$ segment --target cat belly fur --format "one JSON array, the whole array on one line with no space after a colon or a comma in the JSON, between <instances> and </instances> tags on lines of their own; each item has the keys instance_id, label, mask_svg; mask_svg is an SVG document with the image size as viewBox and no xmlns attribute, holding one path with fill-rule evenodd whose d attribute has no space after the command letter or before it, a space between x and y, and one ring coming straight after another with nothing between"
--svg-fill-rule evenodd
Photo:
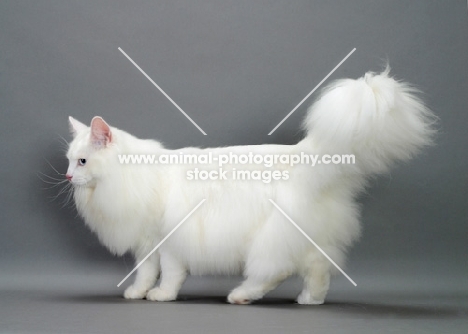
<instances>
[{"instance_id":1,"label":"cat belly fur","mask_svg":"<svg viewBox=\"0 0 468 334\"><path fill-rule=\"evenodd\" d=\"M169 252L193 274L244 274L270 277L280 272L295 274L300 270L302 262L308 257L317 255L317 250L273 205L268 199L275 201L315 242L335 256L337 262L341 262L343 251L359 236L358 210L353 200L353 185L359 184L358 179L353 182L341 180L334 185L322 190L314 190L314 184L320 183L321 175L326 169L307 166L297 166L288 169L290 179L286 181L273 181L268 184L258 181L187 181L183 172L173 176L171 189L168 194L166 211L163 217L161 235L169 233L203 198L207 200L161 247L160 253ZM302 149L310 151L305 143L292 146L270 146L267 150L269 154L294 154ZM251 152L266 150L259 146L243 148ZM232 148L215 149L214 154L222 154L232 150ZM256 165L249 167L258 170L265 167Z\"/></svg>"}]
</instances>

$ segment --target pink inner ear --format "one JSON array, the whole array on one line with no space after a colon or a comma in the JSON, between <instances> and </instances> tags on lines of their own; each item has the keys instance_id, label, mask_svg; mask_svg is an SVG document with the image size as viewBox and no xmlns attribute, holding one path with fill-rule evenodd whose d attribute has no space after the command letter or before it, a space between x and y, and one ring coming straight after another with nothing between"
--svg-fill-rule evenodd
<instances>
[{"instance_id":1,"label":"pink inner ear","mask_svg":"<svg viewBox=\"0 0 468 334\"><path fill-rule=\"evenodd\" d=\"M108 145L112 140L112 135L110 127L101 117L95 116L91 123L91 140L94 146L102 147Z\"/></svg>"}]
</instances>

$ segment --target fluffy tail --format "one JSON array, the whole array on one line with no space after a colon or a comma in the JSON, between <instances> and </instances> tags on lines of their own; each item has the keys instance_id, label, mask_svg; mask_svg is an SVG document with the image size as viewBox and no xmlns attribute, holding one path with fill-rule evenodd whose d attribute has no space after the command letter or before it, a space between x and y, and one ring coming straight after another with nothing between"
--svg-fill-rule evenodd
<instances>
[{"instance_id":1,"label":"fluffy tail","mask_svg":"<svg viewBox=\"0 0 468 334\"><path fill-rule=\"evenodd\" d=\"M436 119L434 115L422 102L416 95L417 91L405 83L397 81L389 76L389 69L380 74L368 73L358 80L344 79L336 82L326 89L322 95L310 108L304 125L308 134L306 140L312 140L314 146L318 148L322 154L355 154L357 167L363 172L370 174L386 172L394 162L409 159L423 147L430 144L435 133L434 126Z\"/></svg>"}]
</instances>

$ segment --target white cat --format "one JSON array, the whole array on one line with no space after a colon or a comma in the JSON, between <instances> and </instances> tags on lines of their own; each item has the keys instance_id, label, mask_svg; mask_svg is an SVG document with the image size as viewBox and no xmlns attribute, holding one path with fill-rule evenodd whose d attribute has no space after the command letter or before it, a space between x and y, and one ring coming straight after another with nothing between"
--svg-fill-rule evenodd
<instances>
[{"instance_id":1,"label":"white cat","mask_svg":"<svg viewBox=\"0 0 468 334\"><path fill-rule=\"evenodd\" d=\"M385 172L397 161L409 159L431 140L435 116L424 106L407 84L393 80L386 71L381 74L368 73L358 80L341 80L331 85L310 109L304 124L307 136L296 145L267 145L228 147L211 149L186 148L181 150L167 150L157 141L140 139L109 125L100 117L94 117L89 127L70 117L71 130L74 136L67 155L69 162L67 177L72 184L77 209L88 225L111 252L120 255L131 251L138 263L202 200L207 199L180 228L138 269L135 281L124 293L125 298L165 301L175 300L187 274L243 274L246 280L228 295L229 303L247 304L262 297L290 275L300 275L304 280L304 287L296 301L301 304L322 304L328 291L330 276L334 267L285 217L268 199L272 199L281 208L339 265L343 264L346 250L359 235L359 208L355 201L356 195L363 190L370 176ZM209 151L216 157L229 152L240 154L314 154L318 155L355 154L355 164L326 164L290 166L278 163L270 169L262 165L243 165L242 169L262 171L276 169L288 175L287 180L257 181L216 180L212 181L188 180L186 172L198 166L161 164L121 164L117 156L125 154L205 154ZM217 170L218 166L214 163L200 168ZM225 165L223 169L231 171L239 165ZM154 287L161 270L160 286Z\"/></svg>"}]
</instances>

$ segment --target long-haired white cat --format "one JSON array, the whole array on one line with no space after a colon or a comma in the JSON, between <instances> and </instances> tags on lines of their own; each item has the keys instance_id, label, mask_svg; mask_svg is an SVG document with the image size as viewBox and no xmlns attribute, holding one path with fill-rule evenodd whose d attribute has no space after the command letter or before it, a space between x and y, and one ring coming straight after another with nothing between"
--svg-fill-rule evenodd
<instances>
[{"instance_id":1,"label":"long-haired white cat","mask_svg":"<svg viewBox=\"0 0 468 334\"><path fill-rule=\"evenodd\" d=\"M357 194L364 189L369 177L387 171L395 162L409 159L432 140L434 116L422 103L407 84L393 80L386 71L381 74L368 73L362 79L337 81L328 88L309 110L304 126L307 134L297 145L266 145L230 147L210 149L187 148L179 150L166 150L158 141L140 139L109 125L100 117L94 117L89 127L70 117L71 130L74 137L67 154L69 161L67 177L72 184L77 210L105 246L118 256L131 251L138 264L202 199L207 200L138 269L135 282L124 291L125 298L165 301L175 300L187 274L243 274L246 280L227 296L230 303L247 304L262 297L291 275L300 275L304 281L303 289L297 298L299 304L320 304L324 301L334 267L285 217L268 199L273 200L332 259L339 265L343 264L346 250L359 235L359 208L355 201ZM127 154L204 154L208 151L217 156L231 152L239 154L314 154L318 155L355 154L355 164L324 164L291 166L278 163L271 168L287 174L287 178L266 183L258 180L189 180L186 172L197 166L161 164L121 164L117 156ZM230 164L223 169L231 171L235 168L268 170L264 165L235 166ZM217 165L197 167L217 170ZM154 286L161 272L159 286Z\"/></svg>"}]
</instances>

